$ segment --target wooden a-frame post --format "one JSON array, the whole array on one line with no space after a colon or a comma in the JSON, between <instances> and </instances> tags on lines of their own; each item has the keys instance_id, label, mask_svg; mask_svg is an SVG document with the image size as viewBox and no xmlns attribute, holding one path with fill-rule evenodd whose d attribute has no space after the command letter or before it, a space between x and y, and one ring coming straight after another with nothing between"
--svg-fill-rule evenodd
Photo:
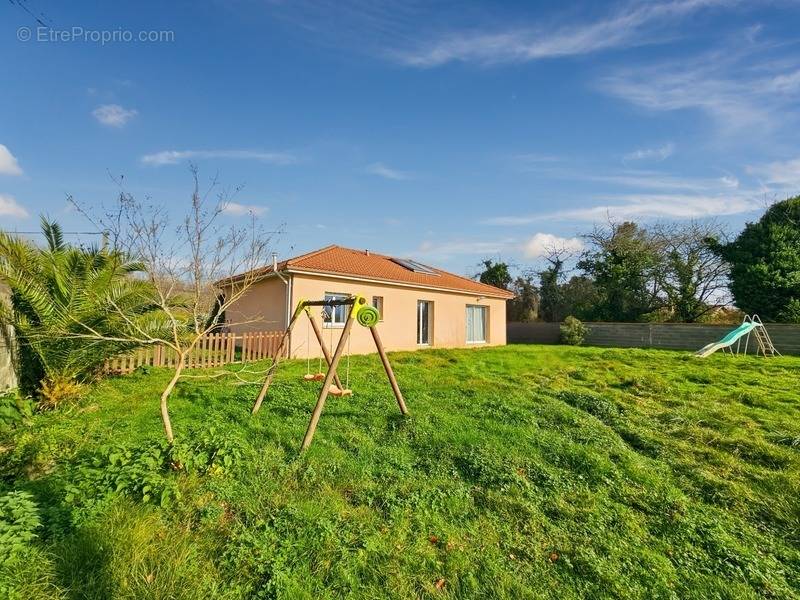
<instances>
[{"instance_id":1,"label":"wooden a-frame post","mask_svg":"<svg viewBox=\"0 0 800 600\"><path fill-rule=\"evenodd\" d=\"M252 409L251 414L256 414L259 410L277 369L280 358L283 353L284 346L290 338L291 332L300 314L300 311L295 311L281 339L272 364L268 370L266 377L256 401Z\"/></svg>"},{"instance_id":2,"label":"wooden a-frame post","mask_svg":"<svg viewBox=\"0 0 800 600\"><path fill-rule=\"evenodd\" d=\"M330 386L336 373L337 368L351 331L354 320L353 316L355 305L350 308L347 320L338 343L315 406L306 432L301 447L301 451L307 449L313 438L316 428L327 398L330 392Z\"/></svg>"},{"instance_id":3,"label":"wooden a-frame post","mask_svg":"<svg viewBox=\"0 0 800 600\"><path fill-rule=\"evenodd\" d=\"M347 320L332 360L325 380L313 412L301 446L301 451L307 450L312 441L329 392L332 378L336 373L341 356L351 332L358 306L354 303L349 312ZM369 327L377 350L398 404L399 409L404 416L409 415L403 397L375 325ZM356 301L365 302L364 297L358 297Z\"/></svg>"},{"instance_id":4,"label":"wooden a-frame post","mask_svg":"<svg viewBox=\"0 0 800 600\"><path fill-rule=\"evenodd\" d=\"M403 397L382 343L375 325L369 328L381 360L395 396L400 410L403 415L408 415L408 411Z\"/></svg>"},{"instance_id":5,"label":"wooden a-frame post","mask_svg":"<svg viewBox=\"0 0 800 600\"><path fill-rule=\"evenodd\" d=\"M292 317L279 345L275 358L267 373L264 383L252 410L252 414L258 412L275 374L283 349L300 314L305 312L310 321L328 366L328 370L310 419L301 447L301 452L310 446L333 382L341 390L343 390L337 371L339 363L350 336L357 313L366 300L363 296L353 296L344 301L301 301ZM339 306L348 304L351 308L332 358L324 341L322 332L309 310L310 306ZM379 335L374 323L369 328L378 353L402 415L408 415L408 410Z\"/></svg>"}]
</instances>

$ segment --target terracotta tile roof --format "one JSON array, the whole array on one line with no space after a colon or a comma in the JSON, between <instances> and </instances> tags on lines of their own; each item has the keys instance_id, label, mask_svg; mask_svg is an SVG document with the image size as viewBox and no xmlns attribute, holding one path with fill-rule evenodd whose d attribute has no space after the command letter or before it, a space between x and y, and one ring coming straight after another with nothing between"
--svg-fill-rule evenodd
<instances>
[{"instance_id":1,"label":"terracotta tile roof","mask_svg":"<svg viewBox=\"0 0 800 600\"><path fill-rule=\"evenodd\" d=\"M424 273L413 271L393 261L392 257L363 250L357 250L332 245L278 263L278 271L320 273L355 277L422 287L456 291L509 299L514 297L513 293L432 267L428 267L434 274ZM269 275L273 270L271 265L262 270L263 275Z\"/></svg>"}]
</instances>

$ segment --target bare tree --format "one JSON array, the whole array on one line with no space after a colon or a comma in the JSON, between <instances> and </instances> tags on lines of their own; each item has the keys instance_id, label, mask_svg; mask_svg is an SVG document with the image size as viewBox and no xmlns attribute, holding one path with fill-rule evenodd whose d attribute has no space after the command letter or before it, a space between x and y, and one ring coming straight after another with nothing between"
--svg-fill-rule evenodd
<instances>
[{"instance_id":1,"label":"bare tree","mask_svg":"<svg viewBox=\"0 0 800 600\"><path fill-rule=\"evenodd\" d=\"M665 295L674 320L682 322L696 322L719 305L728 302L727 284L729 268L726 262L712 250L709 240L724 240L727 236L725 228L715 221L703 222L693 221L688 223L661 224L652 227L649 233L662 257L657 277L661 289Z\"/></svg>"},{"instance_id":2,"label":"bare tree","mask_svg":"<svg viewBox=\"0 0 800 600\"><path fill-rule=\"evenodd\" d=\"M166 437L171 444L174 438L168 407L168 399L184 372L189 354L204 336L220 327L227 309L239 301L262 276L270 253L271 233L263 231L253 214L245 226L222 224L220 216L239 188L229 191L220 187L215 177L202 192L197 169L193 164L190 168L194 184L188 208L177 222L164 205L140 201L122 188L114 206L104 210L101 217L93 217L88 210L74 202L75 207L106 234L107 242L122 253L142 262L155 311L146 321L131 318L122 308L111 303L108 309L115 312L123 326L110 337L83 323L81 336L90 339L118 339L142 345L158 345L171 349L176 355L173 375L160 395L160 413ZM260 321L257 314L239 323Z\"/></svg>"}]
</instances>

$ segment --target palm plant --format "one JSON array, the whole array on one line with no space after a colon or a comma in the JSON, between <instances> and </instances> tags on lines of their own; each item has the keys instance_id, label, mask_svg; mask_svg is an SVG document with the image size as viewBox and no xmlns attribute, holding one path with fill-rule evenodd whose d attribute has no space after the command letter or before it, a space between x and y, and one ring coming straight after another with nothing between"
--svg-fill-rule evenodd
<instances>
[{"instance_id":1,"label":"palm plant","mask_svg":"<svg viewBox=\"0 0 800 600\"><path fill-rule=\"evenodd\" d=\"M108 357L129 351L140 344L130 330L153 331L163 328L163 320L154 306L151 286L137 274L143 270L142 264L131 260L120 252L94 248L82 248L65 244L60 225L42 218L41 226L47 245L42 249L24 239L0 232L0 280L10 288L10 306L0 306L0 324L13 326L19 350L20 383L38 393L44 406L52 406L78 393L81 384L97 374Z\"/></svg>"}]
</instances>

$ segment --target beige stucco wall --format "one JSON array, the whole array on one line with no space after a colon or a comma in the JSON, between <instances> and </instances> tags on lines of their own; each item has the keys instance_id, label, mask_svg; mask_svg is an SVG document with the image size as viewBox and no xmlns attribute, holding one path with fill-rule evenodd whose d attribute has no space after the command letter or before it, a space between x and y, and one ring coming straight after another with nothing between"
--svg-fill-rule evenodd
<instances>
[{"instance_id":1,"label":"beige stucco wall","mask_svg":"<svg viewBox=\"0 0 800 600\"><path fill-rule=\"evenodd\" d=\"M225 316L228 329L235 333L254 331L273 331L286 329L286 285L277 277L272 276L256 283L235 303L227 310Z\"/></svg>"},{"instance_id":2,"label":"beige stucco wall","mask_svg":"<svg viewBox=\"0 0 800 600\"><path fill-rule=\"evenodd\" d=\"M490 298L479 298L475 295L413 288L383 283L363 283L322 276L294 274L292 286L292 307L301 299L323 299L326 293L362 294L370 304L373 296L384 296L384 319L377 327L387 351L419 349L416 341L417 300L427 300L433 302L432 336L430 347L467 347L493 345L504 345L506 341L506 300ZM468 304L489 306L487 342L483 344L466 344L466 308ZM354 323L350 344L352 354L375 352L375 348L369 330ZM301 358L306 356L306 320L301 318L292 337L292 357ZM340 328L325 328L323 332L325 343L330 344L332 335L334 347L339 341ZM312 331L308 337L311 357L318 356L319 349ZM315 317L321 325L320 308L316 309Z\"/></svg>"}]
</instances>

